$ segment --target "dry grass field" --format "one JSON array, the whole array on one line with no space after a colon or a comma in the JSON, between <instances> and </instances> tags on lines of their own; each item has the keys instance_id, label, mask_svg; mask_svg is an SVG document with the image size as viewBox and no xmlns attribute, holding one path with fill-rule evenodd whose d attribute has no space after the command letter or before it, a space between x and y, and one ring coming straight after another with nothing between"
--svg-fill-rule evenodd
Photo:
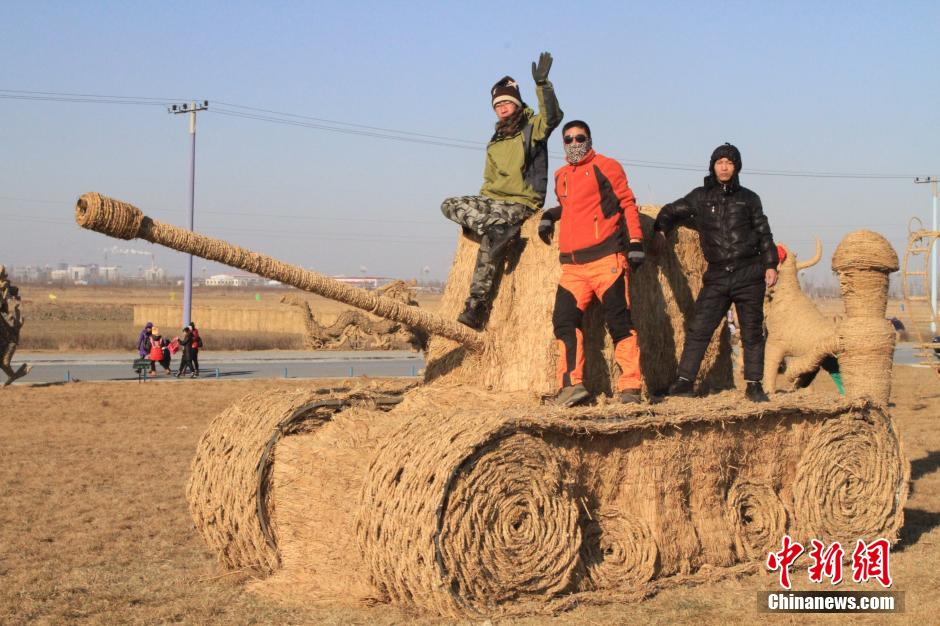
<instances>
[{"instance_id":1,"label":"dry grass field","mask_svg":"<svg viewBox=\"0 0 940 626\"><path fill-rule=\"evenodd\" d=\"M187 385L186 396L168 397L169 385L127 383L77 383L0 389L0 624L40 623L343 624L437 623L441 620L410 615L385 606L356 609L284 607L244 591L244 577L220 571L195 534L184 497L184 486L195 445L209 419L238 396L255 391L329 386L330 382L204 381ZM772 616L756 613L757 591L776 589L775 576L763 573L702 586L668 590L643 603L577 608L550 621L567 624L694 623L700 624L751 623L862 622L937 623L940 548L940 378L925 368L897 367L895 373L892 410L912 463L912 488L901 542L891 557L896 590L906 591L906 613L896 616ZM531 624L549 621L544 618L516 621ZM829 392L828 381L820 382L820 393Z\"/></svg>"},{"instance_id":2,"label":"dry grass field","mask_svg":"<svg viewBox=\"0 0 940 626\"><path fill-rule=\"evenodd\" d=\"M152 288L80 286L57 287L37 285L22 285L23 311L26 321L21 337L20 349L27 350L68 351L111 351L134 352L139 328L134 325L134 305L177 304L183 302L182 287L156 287ZM213 288L195 286L193 292L193 306L244 308L275 311L288 310L288 306L280 303L281 296L287 293L298 294L309 302L315 315L330 322L349 306L294 289ZM304 348L301 335L297 333L219 331L203 329L208 348L214 350L266 350L271 349L300 350ZM440 302L440 295L422 294L417 298L421 307L436 312ZM179 333L179 328L163 329L171 337Z\"/></svg>"}]
</instances>

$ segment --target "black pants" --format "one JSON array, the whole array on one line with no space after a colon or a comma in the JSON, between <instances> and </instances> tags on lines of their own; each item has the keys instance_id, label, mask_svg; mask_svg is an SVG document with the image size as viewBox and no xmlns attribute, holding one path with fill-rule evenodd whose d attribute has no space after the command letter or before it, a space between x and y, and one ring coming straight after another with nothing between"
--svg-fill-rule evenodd
<instances>
[{"instance_id":1,"label":"black pants","mask_svg":"<svg viewBox=\"0 0 940 626\"><path fill-rule=\"evenodd\" d=\"M191 369L193 369L194 373L198 374L199 372L198 354L199 350L193 348L191 358Z\"/></svg>"},{"instance_id":2,"label":"black pants","mask_svg":"<svg viewBox=\"0 0 940 626\"><path fill-rule=\"evenodd\" d=\"M192 354L191 350L183 349L182 355L178 371L178 375L184 374L187 368L192 371L195 371L193 367L192 360Z\"/></svg>"},{"instance_id":3,"label":"black pants","mask_svg":"<svg viewBox=\"0 0 940 626\"><path fill-rule=\"evenodd\" d=\"M744 357L744 378L748 381L762 381L765 341L763 326L763 302L765 290L764 268L759 264L752 264L729 271L722 268L709 267L703 278L703 286L696 301L694 317L687 333L681 359L678 368L678 375L688 380L694 380L714 332L726 314L731 304L735 305L740 327L740 333Z\"/></svg>"}]
</instances>

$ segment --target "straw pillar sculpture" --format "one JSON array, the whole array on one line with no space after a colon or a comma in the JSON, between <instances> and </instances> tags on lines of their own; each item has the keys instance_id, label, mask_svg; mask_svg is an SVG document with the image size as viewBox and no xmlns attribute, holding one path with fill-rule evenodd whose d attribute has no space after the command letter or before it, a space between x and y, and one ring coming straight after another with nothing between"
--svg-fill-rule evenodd
<instances>
[{"instance_id":1,"label":"straw pillar sculpture","mask_svg":"<svg viewBox=\"0 0 940 626\"><path fill-rule=\"evenodd\" d=\"M897 254L885 238L879 234L868 230L860 230L845 236L833 255L832 268L839 276L845 317L837 329L843 352L839 359L847 396L852 397L868 396L886 407L890 396L893 355L896 337L893 327L885 318L889 274L899 269Z\"/></svg>"}]
</instances>

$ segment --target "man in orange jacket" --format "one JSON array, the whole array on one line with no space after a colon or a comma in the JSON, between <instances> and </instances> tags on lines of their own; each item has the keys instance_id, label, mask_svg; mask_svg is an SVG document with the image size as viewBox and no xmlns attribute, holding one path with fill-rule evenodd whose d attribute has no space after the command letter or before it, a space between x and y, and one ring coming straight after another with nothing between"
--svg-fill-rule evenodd
<instances>
[{"instance_id":1,"label":"man in orange jacket","mask_svg":"<svg viewBox=\"0 0 940 626\"><path fill-rule=\"evenodd\" d=\"M561 206L543 212L539 227L539 235L548 245L553 235L555 222L560 220L559 245L562 270L556 294L553 324L560 351L557 372L560 391L553 402L565 406L572 406L589 398L590 394L582 383L584 363L582 321L587 306L597 297L603 306L606 323L614 344L615 358L621 371L617 384L620 400L625 403L639 403L642 380L639 364L640 354L629 306L628 276L645 261L639 215L624 169L618 162L595 152L592 148L590 128L587 123L577 120L566 123L562 131L567 163L555 172L556 195Z\"/></svg>"}]
</instances>

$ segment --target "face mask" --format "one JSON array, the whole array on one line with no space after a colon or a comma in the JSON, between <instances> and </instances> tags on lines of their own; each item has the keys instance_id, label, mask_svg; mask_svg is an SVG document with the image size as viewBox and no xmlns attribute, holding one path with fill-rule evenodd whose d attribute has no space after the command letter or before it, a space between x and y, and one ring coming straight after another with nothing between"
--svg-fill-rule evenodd
<instances>
[{"instance_id":1,"label":"face mask","mask_svg":"<svg viewBox=\"0 0 940 626\"><path fill-rule=\"evenodd\" d=\"M565 144L564 147L567 161L572 164L578 164L592 148L592 142L589 136L583 143L573 142L569 144Z\"/></svg>"}]
</instances>

